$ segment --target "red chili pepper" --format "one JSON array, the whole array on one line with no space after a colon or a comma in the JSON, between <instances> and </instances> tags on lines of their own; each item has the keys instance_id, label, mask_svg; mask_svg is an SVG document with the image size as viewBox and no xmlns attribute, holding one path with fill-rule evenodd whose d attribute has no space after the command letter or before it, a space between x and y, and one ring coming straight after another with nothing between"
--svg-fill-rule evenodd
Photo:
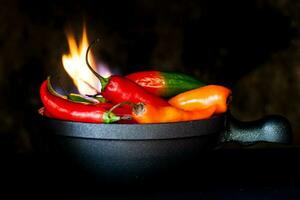
<instances>
[{"instance_id":1,"label":"red chili pepper","mask_svg":"<svg viewBox=\"0 0 300 200\"><path fill-rule=\"evenodd\" d=\"M102 84L103 86L101 93L106 99L114 103L118 103L122 102L127 101L134 103L142 102L145 103L157 106L165 106L169 105L167 102L160 98L150 93L145 90L140 86L130 80L118 75L114 75L109 78L109 80L106 84Z\"/></svg>"},{"instance_id":2,"label":"red chili pepper","mask_svg":"<svg viewBox=\"0 0 300 200\"><path fill-rule=\"evenodd\" d=\"M171 97L183 92L204 86L204 84L196 79L190 76L180 73L153 71L144 71L140 72L136 72L128 75L125 77L135 82L151 93L152 93L158 96L165 97Z\"/></svg>"},{"instance_id":3,"label":"red chili pepper","mask_svg":"<svg viewBox=\"0 0 300 200\"><path fill-rule=\"evenodd\" d=\"M94 105L78 103L75 103L68 100L55 95L50 92L48 88L51 87L50 80L48 79L43 82L40 88L40 96L45 108L46 112L45 114L50 117L63 120L67 120L80 122L101 123L110 123L121 120L121 117L114 114L119 112L122 115L128 115L131 111L124 108L120 108L114 109L114 113L107 110L114 106L107 103L101 103Z\"/></svg>"},{"instance_id":4,"label":"red chili pepper","mask_svg":"<svg viewBox=\"0 0 300 200\"><path fill-rule=\"evenodd\" d=\"M91 43L87 50L86 57L86 62L89 68L100 81L101 82L101 86L102 88L101 93L105 99L114 103L128 102L137 103L142 102L148 104L150 104L156 106L169 106L168 102L148 92L140 86L134 82L124 77L116 75L113 75L108 78L105 78L99 75L90 65L88 61L88 52L95 42L97 42L100 40L95 40L95 41Z\"/></svg>"}]
</instances>

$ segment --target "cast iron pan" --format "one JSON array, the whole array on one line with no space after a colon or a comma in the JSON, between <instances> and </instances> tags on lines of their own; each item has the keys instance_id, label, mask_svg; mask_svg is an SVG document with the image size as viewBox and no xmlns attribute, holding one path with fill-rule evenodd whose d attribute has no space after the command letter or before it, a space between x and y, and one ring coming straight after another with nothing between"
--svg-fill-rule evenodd
<instances>
[{"instance_id":1,"label":"cast iron pan","mask_svg":"<svg viewBox=\"0 0 300 200\"><path fill-rule=\"evenodd\" d=\"M201 157L222 143L232 142L247 145L259 142L282 143L286 144L291 142L291 126L286 118L279 116L268 116L257 121L247 122L241 122L237 120L228 113L205 120L174 123L150 124L98 124L84 123L56 120L43 117L40 117L44 128L43 133L39 133L43 136L43 151L53 153L62 159L59 162L71 163L69 168L81 170L80 174L84 174L105 183L127 183L150 179L158 181L161 177L174 174L184 177L197 173L199 165L206 165L201 162Z\"/></svg>"}]
</instances>

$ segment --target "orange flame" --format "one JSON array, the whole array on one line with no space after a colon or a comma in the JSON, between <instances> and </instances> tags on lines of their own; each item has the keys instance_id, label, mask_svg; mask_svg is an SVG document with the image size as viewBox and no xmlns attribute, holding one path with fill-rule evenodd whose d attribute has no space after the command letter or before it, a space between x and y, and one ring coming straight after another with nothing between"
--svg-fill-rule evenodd
<instances>
[{"instance_id":1,"label":"orange flame","mask_svg":"<svg viewBox=\"0 0 300 200\"><path fill-rule=\"evenodd\" d=\"M62 59L63 66L68 74L72 79L80 94L85 95L91 95L99 93L101 87L100 82L89 69L86 63L86 51L89 45L88 37L87 36L86 28L84 25L81 41L79 45L77 43L74 34L70 32L67 33L67 37L70 53L68 54L63 54ZM91 53L89 55L89 61L91 65L97 71L95 60ZM112 75L111 74L108 69L108 75Z\"/></svg>"}]
</instances>

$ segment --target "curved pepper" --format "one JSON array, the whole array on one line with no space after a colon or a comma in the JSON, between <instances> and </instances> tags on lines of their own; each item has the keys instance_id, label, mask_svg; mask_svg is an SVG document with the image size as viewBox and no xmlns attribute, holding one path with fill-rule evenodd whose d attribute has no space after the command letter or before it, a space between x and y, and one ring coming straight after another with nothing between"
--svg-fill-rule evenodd
<instances>
[{"instance_id":1,"label":"curved pepper","mask_svg":"<svg viewBox=\"0 0 300 200\"><path fill-rule=\"evenodd\" d=\"M196 120L207 119L211 117L215 111L216 107L214 106L208 108L203 110L191 111L185 111L171 106L157 107L154 106L149 104L140 103L133 105L132 117L139 123L159 123L176 122L187 121Z\"/></svg>"},{"instance_id":2,"label":"curved pepper","mask_svg":"<svg viewBox=\"0 0 300 200\"><path fill-rule=\"evenodd\" d=\"M145 90L140 86L134 82L124 77L116 75L113 75L107 78L105 78L99 75L90 65L88 61L88 55L90 48L99 40L95 40L95 41L91 43L87 50L86 55L86 61L87 65L94 75L100 80L102 89L101 91L101 95L106 99L109 101L114 103L129 102L135 103L142 102L153 105L158 106L169 106L168 102L150 93Z\"/></svg>"},{"instance_id":3,"label":"curved pepper","mask_svg":"<svg viewBox=\"0 0 300 200\"><path fill-rule=\"evenodd\" d=\"M100 103L95 105L91 105L72 102L68 100L55 95L50 92L48 88L51 87L50 80L48 79L43 82L40 88L40 95L42 102L44 106L45 114L50 117L63 120L67 120L80 122L101 123L110 123L121 120L121 117L114 114L118 112L118 111L124 115L124 113L129 112L121 108L115 109L113 113L107 110L113 106L110 104L104 103Z\"/></svg>"},{"instance_id":4,"label":"curved pepper","mask_svg":"<svg viewBox=\"0 0 300 200\"><path fill-rule=\"evenodd\" d=\"M209 85L203 87L185 92L178 95L172 98L168 101L171 105L177 108L182 109L187 111L200 110L205 109L212 106L216 105L216 109L215 113L223 113L227 111L229 97L231 94L231 90L225 87L217 85Z\"/></svg>"},{"instance_id":5,"label":"curved pepper","mask_svg":"<svg viewBox=\"0 0 300 200\"><path fill-rule=\"evenodd\" d=\"M141 102L157 106L169 106L168 102L150 93L143 89L143 88L132 81L121 76L115 75L111 76L110 75L108 82L105 84L101 84L104 86L100 93L108 100L114 103L120 103L126 101L130 102L135 103Z\"/></svg>"},{"instance_id":6,"label":"curved pepper","mask_svg":"<svg viewBox=\"0 0 300 200\"><path fill-rule=\"evenodd\" d=\"M133 81L141 86L149 92L162 97L171 97L183 92L204 86L205 84L190 76L183 74L179 73L175 73L155 71L141 71L143 72L138 72L127 75L126 78L127 78Z\"/></svg>"}]
</instances>

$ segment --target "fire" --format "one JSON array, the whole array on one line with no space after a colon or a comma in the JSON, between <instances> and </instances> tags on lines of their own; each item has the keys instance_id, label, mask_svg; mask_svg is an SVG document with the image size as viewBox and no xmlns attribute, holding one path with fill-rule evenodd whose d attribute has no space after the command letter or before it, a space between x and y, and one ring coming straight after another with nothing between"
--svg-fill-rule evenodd
<instances>
[{"instance_id":1,"label":"fire","mask_svg":"<svg viewBox=\"0 0 300 200\"><path fill-rule=\"evenodd\" d=\"M80 94L85 95L92 95L100 92L101 85L99 80L96 77L89 69L86 63L86 51L89 45L86 28L84 26L81 40L79 46L77 43L74 34L70 32L67 33L67 37L70 53L62 55L62 62L64 68L68 74L72 79ZM110 76L111 74L108 68L104 69L105 65L101 65L97 70L95 60L90 51L89 58L89 62L96 71L100 71L100 75L102 75L105 77ZM101 71L105 71L105 74L102 74Z\"/></svg>"}]
</instances>

